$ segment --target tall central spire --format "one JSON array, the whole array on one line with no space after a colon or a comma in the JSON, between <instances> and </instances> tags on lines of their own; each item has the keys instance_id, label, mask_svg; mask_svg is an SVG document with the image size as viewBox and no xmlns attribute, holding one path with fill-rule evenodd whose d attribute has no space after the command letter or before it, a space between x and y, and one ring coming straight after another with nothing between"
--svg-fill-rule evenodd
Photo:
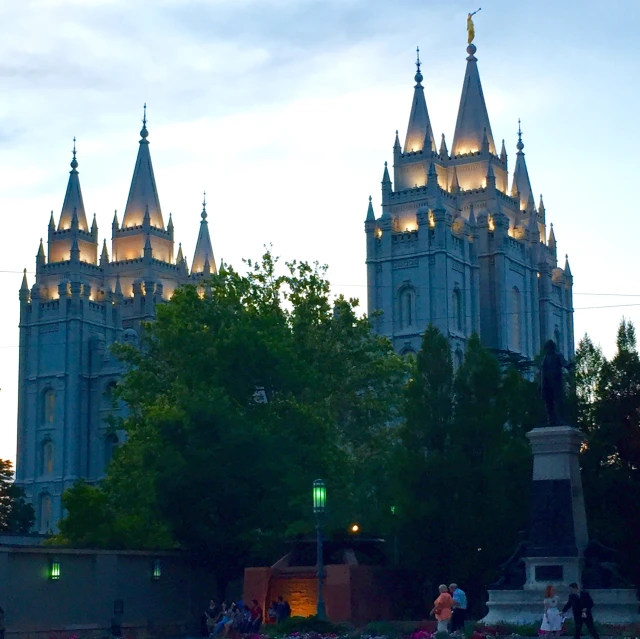
<instances>
[{"instance_id":1,"label":"tall central spire","mask_svg":"<svg viewBox=\"0 0 640 639\"><path fill-rule=\"evenodd\" d=\"M151 226L164 230L164 224L150 155L149 146L145 103L144 108L143 126L140 132L141 138L139 142L139 149L129 194L122 223L123 228L142 225L146 209L148 206Z\"/></svg>"},{"instance_id":2,"label":"tall central spire","mask_svg":"<svg viewBox=\"0 0 640 639\"><path fill-rule=\"evenodd\" d=\"M414 95L410 117L405 142L404 153L426 149L428 151L435 151L435 143L424 94L424 89L422 85L423 76L420 70L421 63L419 56L419 48L416 49L417 54L416 65L417 69L415 77L416 84L414 88Z\"/></svg>"},{"instance_id":3,"label":"tall central spire","mask_svg":"<svg viewBox=\"0 0 640 639\"><path fill-rule=\"evenodd\" d=\"M475 45L469 44L467 48L468 53L466 70L452 147L452 155L458 155L463 153L481 151L485 129L490 153L496 155L496 149L491 129L477 65L477 59L474 55L477 49Z\"/></svg>"},{"instance_id":4,"label":"tall central spire","mask_svg":"<svg viewBox=\"0 0 640 639\"><path fill-rule=\"evenodd\" d=\"M89 231L87 222L79 178L79 174L77 170L78 164L76 157L76 139L74 136L73 141L73 157L70 164L71 169L59 222L58 229L63 230L70 228L74 217L74 211L77 216L78 222L78 228L84 231Z\"/></svg>"}]
</instances>

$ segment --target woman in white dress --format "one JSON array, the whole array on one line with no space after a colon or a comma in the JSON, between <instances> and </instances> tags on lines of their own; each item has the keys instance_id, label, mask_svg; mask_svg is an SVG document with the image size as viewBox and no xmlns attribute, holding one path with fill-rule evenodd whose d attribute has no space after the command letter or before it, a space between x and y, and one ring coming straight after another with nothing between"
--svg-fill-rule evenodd
<instances>
[{"instance_id":1,"label":"woman in white dress","mask_svg":"<svg viewBox=\"0 0 640 639\"><path fill-rule=\"evenodd\" d=\"M545 590L544 607L544 613L540 630L541 634L549 635L554 637L559 635L560 631L562 630L563 618L559 609L559 605L557 594L555 589L552 585L548 585Z\"/></svg>"}]
</instances>

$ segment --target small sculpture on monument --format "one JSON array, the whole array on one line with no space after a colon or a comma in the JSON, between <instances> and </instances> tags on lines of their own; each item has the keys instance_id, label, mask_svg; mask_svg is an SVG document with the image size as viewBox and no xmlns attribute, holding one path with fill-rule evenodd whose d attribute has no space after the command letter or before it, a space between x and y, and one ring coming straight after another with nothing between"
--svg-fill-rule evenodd
<instances>
[{"instance_id":1,"label":"small sculpture on monument","mask_svg":"<svg viewBox=\"0 0 640 639\"><path fill-rule=\"evenodd\" d=\"M468 43L470 46L473 41L475 37L475 31L472 17L482 9L480 7L477 11L468 14L467 21Z\"/></svg>"},{"instance_id":2,"label":"small sculpture on monument","mask_svg":"<svg viewBox=\"0 0 640 639\"><path fill-rule=\"evenodd\" d=\"M563 368L567 369L571 368L572 364L566 362L562 354L557 352L556 345L553 340L548 340L545 344L544 348L545 354L541 365L540 374L541 394L545 404L547 415L548 426L557 426L562 425L562 410L564 394L562 371Z\"/></svg>"}]
</instances>

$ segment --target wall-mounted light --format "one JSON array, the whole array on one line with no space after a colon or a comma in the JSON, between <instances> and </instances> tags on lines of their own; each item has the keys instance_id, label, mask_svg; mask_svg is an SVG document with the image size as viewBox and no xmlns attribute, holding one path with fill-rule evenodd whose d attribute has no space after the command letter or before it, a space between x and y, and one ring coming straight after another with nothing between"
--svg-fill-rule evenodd
<instances>
[{"instance_id":1,"label":"wall-mounted light","mask_svg":"<svg viewBox=\"0 0 640 639\"><path fill-rule=\"evenodd\" d=\"M162 571L161 560L157 558L153 560L152 565L152 579L154 580L158 580L160 579L162 575Z\"/></svg>"},{"instance_id":2,"label":"wall-mounted light","mask_svg":"<svg viewBox=\"0 0 640 639\"><path fill-rule=\"evenodd\" d=\"M50 562L49 576L51 580L59 580L61 573L60 562L57 557L53 557Z\"/></svg>"}]
</instances>

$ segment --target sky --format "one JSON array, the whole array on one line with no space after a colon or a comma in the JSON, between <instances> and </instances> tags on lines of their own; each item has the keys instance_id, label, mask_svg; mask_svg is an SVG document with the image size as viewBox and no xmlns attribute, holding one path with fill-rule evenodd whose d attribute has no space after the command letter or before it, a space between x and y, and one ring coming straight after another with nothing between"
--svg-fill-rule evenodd
<instances>
[{"instance_id":1,"label":"sky","mask_svg":"<svg viewBox=\"0 0 640 639\"><path fill-rule=\"evenodd\" d=\"M191 263L198 231L203 190L207 192L209 223L216 257L241 269L243 258L256 258L267 244L281 257L328 263L333 292L359 298L366 309L364 219L370 194L379 216L383 162L391 162L395 130L406 131L413 91L415 48L420 45L426 99L436 139L443 131L451 144L466 62L466 14L478 7L458 0L56 0L0 1L0 418L0 458L15 459L18 355L19 289L24 267L32 284L39 239L45 238L51 209L59 217L67 181L73 136L77 136L80 179L88 218L96 212L101 237L109 240L114 209L123 212L138 147L143 103L147 103L149 141L164 219L172 211L176 236ZM563 2L544 0L484 0L475 21L478 64L495 139L505 139L511 170L515 164L517 121L521 117L526 159L536 199L543 193L548 222L554 222L560 260L568 253L574 275L575 338L587 333L611 356L615 350L615 332L622 315L640 324L638 245L640 226L633 186L638 184L640 129L636 123L640 89L635 26L640 18L640 0Z\"/></svg>"}]
</instances>

